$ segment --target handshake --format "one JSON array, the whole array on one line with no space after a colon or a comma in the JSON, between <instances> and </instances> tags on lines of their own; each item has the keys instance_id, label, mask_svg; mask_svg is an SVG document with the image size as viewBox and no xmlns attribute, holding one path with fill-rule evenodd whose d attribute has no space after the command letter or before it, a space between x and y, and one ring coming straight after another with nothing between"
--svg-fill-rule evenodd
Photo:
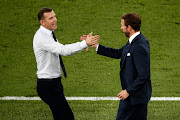
<instances>
[{"instance_id":1,"label":"handshake","mask_svg":"<svg viewBox=\"0 0 180 120\"><path fill-rule=\"evenodd\" d=\"M85 40L87 45L91 47L96 48L100 39L100 36L98 35L92 36L93 32L92 32L90 33L88 34L90 35L84 35L80 37L81 40ZM86 52L88 49L89 48L85 48Z\"/></svg>"}]
</instances>

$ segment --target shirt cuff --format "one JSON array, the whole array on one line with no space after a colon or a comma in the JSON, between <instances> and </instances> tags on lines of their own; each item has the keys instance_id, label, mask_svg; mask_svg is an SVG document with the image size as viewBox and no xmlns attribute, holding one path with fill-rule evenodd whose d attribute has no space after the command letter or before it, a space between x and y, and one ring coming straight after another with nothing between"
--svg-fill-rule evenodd
<instances>
[{"instance_id":1,"label":"shirt cuff","mask_svg":"<svg viewBox=\"0 0 180 120\"><path fill-rule=\"evenodd\" d=\"M88 48L88 45L87 45L85 40L83 40L80 44L80 45L82 49L87 48Z\"/></svg>"},{"instance_id":2,"label":"shirt cuff","mask_svg":"<svg viewBox=\"0 0 180 120\"><path fill-rule=\"evenodd\" d=\"M99 43L96 48L96 51L98 51L99 45Z\"/></svg>"}]
</instances>

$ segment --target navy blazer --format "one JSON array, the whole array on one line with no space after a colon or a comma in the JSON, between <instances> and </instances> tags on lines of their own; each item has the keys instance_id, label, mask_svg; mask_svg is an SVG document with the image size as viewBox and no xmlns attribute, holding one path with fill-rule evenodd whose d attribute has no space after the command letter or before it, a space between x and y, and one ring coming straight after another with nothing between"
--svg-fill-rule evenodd
<instances>
[{"instance_id":1,"label":"navy blazer","mask_svg":"<svg viewBox=\"0 0 180 120\"><path fill-rule=\"evenodd\" d=\"M134 38L130 45L129 44L128 45L129 41L126 45L119 49L110 48L99 44L98 50L97 53L101 55L113 58L120 59L121 57L120 66L120 75L122 90L126 89L129 94L129 97L125 100L128 100L132 105L137 104L144 104L148 103L151 97L152 89L151 85L150 70L150 47L148 39L141 33L139 35Z\"/></svg>"}]
</instances>

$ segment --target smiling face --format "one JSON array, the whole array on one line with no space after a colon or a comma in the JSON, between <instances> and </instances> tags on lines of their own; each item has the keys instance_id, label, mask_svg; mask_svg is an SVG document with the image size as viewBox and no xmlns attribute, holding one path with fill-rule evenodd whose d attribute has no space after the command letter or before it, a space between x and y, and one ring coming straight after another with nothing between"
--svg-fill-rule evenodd
<instances>
[{"instance_id":1,"label":"smiling face","mask_svg":"<svg viewBox=\"0 0 180 120\"><path fill-rule=\"evenodd\" d=\"M50 11L52 12L46 12L45 11L44 16L42 20L40 20L41 25L46 28L50 30L56 30L57 28L57 22L56 13L55 15L54 11Z\"/></svg>"}]
</instances>

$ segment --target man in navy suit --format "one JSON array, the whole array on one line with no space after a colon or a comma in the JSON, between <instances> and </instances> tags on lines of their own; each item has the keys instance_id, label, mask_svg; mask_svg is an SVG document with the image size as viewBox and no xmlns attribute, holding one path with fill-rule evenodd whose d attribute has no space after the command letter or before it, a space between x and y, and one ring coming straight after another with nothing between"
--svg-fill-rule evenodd
<instances>
[{"instance_id":1,"label":"man in navy suit","mask_svg":"<svg viewBox=\"0 0 180 120\"><path fill-rule=\"evenodd\" d=\"M129 13L123 15L121 21L121 28L125 34L129 39L126 45L125 45L119 49L110 48L99 44L93 45L92 47L96 48L98 54L109 57L117 59L121 58L120 65L120 75L122 90L117 96L120 98L120 102L116 120L146 120L147 118L147 105L151 97L152 87L151 88L150 69L150 47L148 39L140 32L141 23L141 19L139 15L135 13Z\"/></svg>"}]
</instances>

